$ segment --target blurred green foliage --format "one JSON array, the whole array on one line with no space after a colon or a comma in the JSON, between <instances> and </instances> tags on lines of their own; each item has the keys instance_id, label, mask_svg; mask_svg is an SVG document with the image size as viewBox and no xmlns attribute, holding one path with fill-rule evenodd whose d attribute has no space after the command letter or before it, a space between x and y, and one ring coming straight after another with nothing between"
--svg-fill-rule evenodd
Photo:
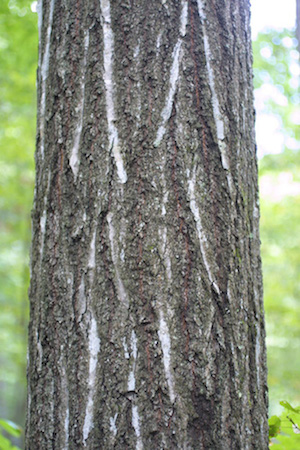
<instances>
[{"instance_id":1,"label":"blurred green foliage","mask_svg":"<svg viewBox=\"0 0 300 450\"><path fill-rule=\"evenodd\" d=\"M28 312L27 292L29 280L30 212L33 196L36 101L35 84L37 60L37 16L30 11L31 1L23 0L3 0L0 4L0 94L1 98L0 111L0 206L1 210L0 237L0 349L0 415L24 424L25 401L26 343ZM269 86L269 98L264 98L266 112L280 116L282 132L286 137L286 147L281 154L264 156L260 161L261 207L261 231L267 331L270 400L271 414L280 414L279 400L285 398L291 402L300 404L300 320L300 192L298 184L300 180L300 152L295 149L300 147L300 129L297 125L297 107L300 101L299 88L295 79L297 59L296 42L292 31L285 30L281 32L271 31L260 34L254 44L254 56L255 90L260 91ZM284 431L284 419L280 417L281 431ZM281 447L276 443L277 448L297 448L292 446ZM292 424L287 418L289 430L289 435ZM278 421L273 419L275 429Z\"/></svg>"},{"instance_id":2,"label":"blurred green foliage","mask_svg":"<svg viewBox=\"0 0 300 450\"><path fill-rule=\"evenodd\" d=\"M270 194L261 196L261 229L265 308L266 312L270 401L272 409L279 399L284 398L300 402L300 279L300 185L299 181L300 169L300 154L293 152L293 163L291 168L290 151L287 151L281 155L269 155L264 157L261 163L260 176L261 187L266 183L270 185ZM290 191L298 191L298 195L281 195L288 184L297 188ZM277 161L277 168L273 167ZM284 179L280 183L280 177Z\"/></svg>"},{"instance_id":3,"label":"blurred green foliage","mask_svg":"<svg viewBox=\"0 0 300 450\"><path fill-rule=\"evenodd\" d=\"M20 448L11 443L11 441L7 436L14 438L19 437L21 436L22 430L19 426L12 422L7 420L1 419L0 420L0 450L20 450Z\"/></svg>"},{"instance_id":4,"label":"blurred green foliage","mask_svg":"<svg viewBox=\"0 0 300 450\"><path fill-rule=\"evenodd\" d=\"M29 1L21 0L0 1L0 96L1 100L0 107L0 207L1 211L0 234L0 346L1 350L0 359L0 414L4 417L9 417L19 423L24 424L26 364L26 342L28 315L28 306L27 293L29 278L28 264L30 241L30 213L33 193L34 173L34 162L33 158L35 137L36 99L35 86L37 59L37 31L36 16L31 11Z\"/></svg>"},{"instance_id":5,"label":"blurred green foliage","mask_svg":"<svg viewBox=\"0 0 300 450\"><path fill-rule=\"evenodd\" d=\"M257 38L253 43L254 71L254 88L263 94L264 107L264 111L277 116L281 123L282 131L285 137L285 143L288 148L300 147L300 127L295 125L300 125L299 105L300 101L299 78L299 54L297 50L297 42L294 31L286 30L279 32L271 30L259 34Z\"/></svg>"},{"instance_id":6,"label":"blurred green foliage","mask_svg":"<svg viewBox=\"0 0 300 450\"><path fill-rule=\"evenodd\" d=\"M284 409L280 417L276 416L272 416L269 420L269 434L271 447L274 447L274 450L295 450L300 448L300 430L299 426L300 422L300 407L293 407L289 402L285 401L281 401L280 404Z\"/></svg>"},{"instance_id":7,"label":"blurred green foliage","mask_svg":"<svg viewBox=\"0 0 300 450\"><path fill-rule=\"evenodd\" d=\"M299 86L299 54L297 50L297 42L292 31L270 32L260 33L253 44L254 58L254 81L256 97L263 93L264 112L279 115L282 124L281 131L285 137L285 147L282 153L265 155L259 162L261 213L261 230L265 309L266 313L268 358L270 407L271 414L279 413L279 402L283 397L291 402L300 403L300 257L300 151L295 149L300 148L300 116L299 105L300 101ZM294 150L288 147L289 142Z\"/></svg>"}]
</instances>

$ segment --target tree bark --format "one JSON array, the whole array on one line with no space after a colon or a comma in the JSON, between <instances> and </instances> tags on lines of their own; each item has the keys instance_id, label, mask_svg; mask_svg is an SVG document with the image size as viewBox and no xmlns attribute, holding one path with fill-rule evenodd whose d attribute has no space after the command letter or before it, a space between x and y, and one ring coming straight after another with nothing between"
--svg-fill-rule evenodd
<instances>
[{"instance_id":1,"label":"tree bark","mask_svg":"<svg viewBox=\"0 0 300 450\"><path fill-rule=\"evenodd\" d=\"M252 60L248 1L244 0L161 0L105 0L93 1L43 0L39 5L39 33L38 112L35 189L31 267L27 422L26 431L26 450L63 449L268 449L266 357L259 233L259 215L252 87Z\"/></svg>"}]
</instances>

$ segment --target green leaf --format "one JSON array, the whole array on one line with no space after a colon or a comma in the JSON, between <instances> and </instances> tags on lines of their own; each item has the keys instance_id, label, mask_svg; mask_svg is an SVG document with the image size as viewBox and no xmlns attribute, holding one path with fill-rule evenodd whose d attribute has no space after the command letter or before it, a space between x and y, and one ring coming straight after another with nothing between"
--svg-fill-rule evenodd
<instances>
[{"instance_id":1,"label":"green leaf","mask_svg":"<svg viewBox=\"0 0 300 450\"><path fill-rule=\"evenodd\" d=\"M11 450L11 445L10 441L1 434L0 435L0 450Z\"/></svg>"},{"instance_id":2,"label":"green leaf","mask_svg":"<svg viewBox=\"0 0 300 450\"><path fill-rule=\"evenodd\" d=\"M281 421L279 417L274 415L269 420L269 438L275 437L280 431L280 429Z\"/></svg>"},{"instance_id":3,"label":"green leaf","mask_svg":"<svg viewBox=\"0 0 300 450\"><path fill-rule=\"evenodd\" d=\"M282 413L280 417L280 433L276 433L276 439L274 439L274 435L270 434L274 431L273 428L273 424L276 429L277 418L274 416L270 418L270 429L269 433L272 444L276 450L294 450L300 448L300 430L298 425L299 421L300 407L293 408L289 402L285 401L281 401L280 403L285 409Z\"/></svg>"},{"instance_id":4,"label":"green leaf","mask_svg":"<svg viewBox=\"0 0 300 450\"><path fill-rule=\"evenodd\" d=\"M286 409L295 413L300 414L300 407L293 408L290 404L289 402L285 401L280 401L280 405L282 406Z\"/></svg>"},{"instance_id":5,"label":"green leaf","mask_svg":"<svg viewBox=\"0 0 300 450\"><path fill-rule=\"evenodd\" d=\"M8 420L0 419L0 426L9 434L15 437L19 437L21 434L22 430L18 425L13 422Z\"/></svg>"}]
</instances>

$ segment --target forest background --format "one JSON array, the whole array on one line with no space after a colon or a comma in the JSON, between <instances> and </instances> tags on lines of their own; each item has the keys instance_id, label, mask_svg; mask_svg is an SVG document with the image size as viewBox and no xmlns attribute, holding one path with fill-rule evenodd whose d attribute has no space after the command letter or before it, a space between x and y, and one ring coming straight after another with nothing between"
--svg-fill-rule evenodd
<instances>
[{"instance_id":1,"label":"forest background","mask_svg":"<svg viewBox=\"0 0 300 450\"><path fill-rule=\"evenodd\" d=\"M266 29L254 34L253 48L254 58L254 81L257 122L256 128L259 160L262 253L267 334L270 406L270 415L282 413L279 401L284 400L295 406L300 405L300 195L300 76L299 55L294 27L287 29ZM0 229L0 417L23 425L25 417L26 393L26 362L27 330L29 306L27 293L29 282L30 218L34 187L34 161L36 114L36 73L38 52L37 19L34 2L26 0L3 0L0 4ZM295 448L292 443L275 445L279 449Z\"/></svg>"}]
</instances>

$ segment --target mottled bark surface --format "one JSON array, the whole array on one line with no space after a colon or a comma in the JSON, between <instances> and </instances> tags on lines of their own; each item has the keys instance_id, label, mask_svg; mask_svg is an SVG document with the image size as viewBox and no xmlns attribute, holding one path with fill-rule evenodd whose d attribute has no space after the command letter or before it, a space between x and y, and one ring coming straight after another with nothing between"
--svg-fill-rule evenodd
<instances>
[{"instance_id":1,"label":"mottled bark surface","mask_svg":"<svg viewBox=\"0 0 300 450\"><path fill-rule=\"evenodd\" d=\"M69 449L268 449L265 339L258 223L259 218L252 90L251 48L248 1L244 0L131 0L95 1L43 0L39 5L40 43L38 81L37 175L33 217L32 274L30 291L31 313L29 332L28 407L26 437L28 450Z\"/></svg>"}]
</instances>

